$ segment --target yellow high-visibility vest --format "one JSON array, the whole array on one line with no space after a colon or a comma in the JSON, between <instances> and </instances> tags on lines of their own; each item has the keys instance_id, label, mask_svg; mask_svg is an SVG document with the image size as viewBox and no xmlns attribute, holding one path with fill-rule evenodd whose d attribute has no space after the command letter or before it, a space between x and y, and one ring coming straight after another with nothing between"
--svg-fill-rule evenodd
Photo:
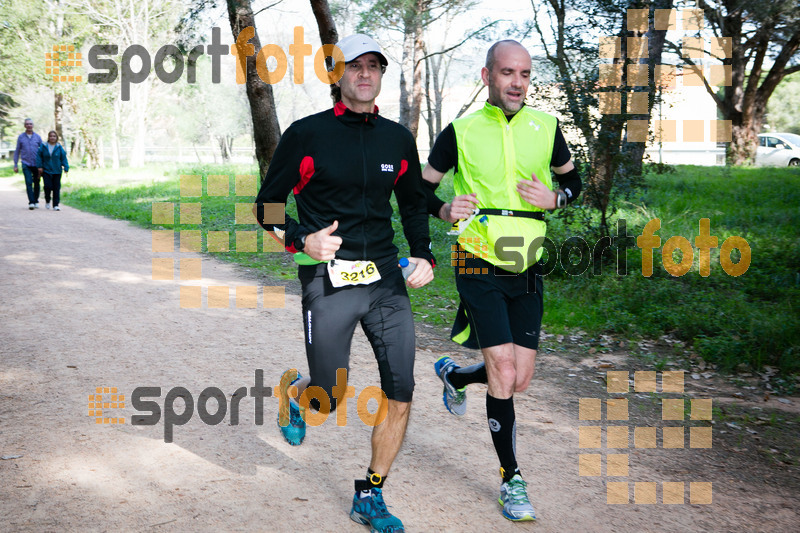
<instances>
[{"instance_id":1,"label":"yellow high-visibility vest","mask_svg":"<svg viewBox=\"0 0 800 533\"><path fill-rule=\"evenodd\" d=\"M477 193L478 207L538 212L545 211L528 203L515 191L519 180L530 179L533 174L549 188L553 188L550 168L557 123L554 116L524 106L508 121L501 109L488 103L481 110L453 121L458 151L458 167L454 179L455 195ZM540 245L534 257L527 257L532 240L546 235L546 222L534 219L499 215L478 215L457 239L463 248L497 266L513 272L524 271L541 258L543 249ZM524 258L523 266L498 259L495 248L498 239L505 236L523 238L519 251Z\"/></svg>"}]
</instances>

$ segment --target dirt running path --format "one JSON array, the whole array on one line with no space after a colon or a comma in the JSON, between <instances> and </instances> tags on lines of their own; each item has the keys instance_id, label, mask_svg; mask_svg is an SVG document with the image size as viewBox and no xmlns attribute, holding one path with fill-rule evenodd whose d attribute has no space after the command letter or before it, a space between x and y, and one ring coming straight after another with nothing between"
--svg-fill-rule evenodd
<instances>
[{"instance_id":1,"label":"dirt running path","mask_svg":"<svg viewBox=\"0 0 800 533\"><path fill-rule=\"evenodd\" d=\"M229 397L238 387L253 387L255 369L263 369L267 386L276 386L282 371L295 364L305 371L298 296L287 293L284 309L180 309L179 286L202 283L152 280L151 232L64 206L61 212L27 210L18 179L0 179L0 457L0 531L367 531L348 519L354 478L366 471L370 429L357 419L354 400L349 401L347 425L339 428L331 418L321 428L310 428L305 445L293 448L284 443L275 426L277 399L264 399L264 425L255 425L252 397L242 399L239 425L205 425L196 413L189 424L174 428L174 443L163 442L164 425L131 426L130 391L139 386L162 387L161 406L169 389L182 385L196 398L206 386L218 387ZM552 355L542 355L531 390L517 399L518 453L540 521L513 525L499 513L497 467L484 416L483 389L472 387L468 414L462 420L447 414L441 403L441 388L431 369L442 349L468 363L475 355L438 342L422 327L414 407L405 444L386 486L387 500L410 532L453 531L789 531L798 526L797 495L704 459L705 450L616 450L630 453L630 476L608 479L629 482L633 502L633 481L648 481L665 481L686 481L686 503L679 505L607 505L604 477L579 477L578 444L578 397L585 394L567 376L574 363ZM128 398L126 409L106 409L107 416L125 416L125 425L96 425L87 412L88 396L99 386L115 387ZM241 269L204 257L202 285L250 286L270 284ZM359 334L353 344L352 383L357 393L377 381L377 369L365 338ZM713 481L713 505L689 505L689 481ZM606 397L602 386L580 367L581 382L597 397Z\"/></svg>"}]
</instances>

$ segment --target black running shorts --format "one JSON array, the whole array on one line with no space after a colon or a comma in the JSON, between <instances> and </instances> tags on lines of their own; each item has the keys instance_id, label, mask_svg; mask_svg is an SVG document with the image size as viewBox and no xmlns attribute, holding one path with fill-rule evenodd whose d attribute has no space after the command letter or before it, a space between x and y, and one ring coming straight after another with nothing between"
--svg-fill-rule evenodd
<instances>
[{"instance_id":1,"label":"black running shorts","mask_svg":"<svg viewBox=\"0 0 800 533\"><path fill-rule=\"evenodd\" d=\"M479 349L508 343L512 343L534 350L538 349L539 336L543 312L543 284L539 265L533 265L523 273L515 274L500 269L480 258L465 259L464 264L455 267L456 286L461 300L451 335L451 339L469 348Z\"/></svg>"},{"instance_id":2,"label":"black running shorts","mask_svg":"<svg viewBox=\"0 0 800 533\"><path fill-rule=\"evenodd\" d=\"M310 385L320 387L328 393L333 409L334 405L333 388L336 384L336 371L342 367L349 372L349 359L352 339L356 325L360 323L372 347L378 363L382 389L388 399L404 402L411 402L414 386L415 332L410 302L400 268L380 268L382 279L371 284L333 288L327 272L327 264L300 265L298 274L302 287L302 304L306 352L311 380Z\"/></svg>"}]
</instances>

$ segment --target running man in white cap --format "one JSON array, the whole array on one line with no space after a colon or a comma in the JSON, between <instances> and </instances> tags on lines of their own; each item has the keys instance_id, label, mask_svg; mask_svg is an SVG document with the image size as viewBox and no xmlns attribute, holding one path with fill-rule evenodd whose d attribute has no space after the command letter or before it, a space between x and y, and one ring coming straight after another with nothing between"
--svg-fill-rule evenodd
<instances>
[{"instance_id":1,"label":"running man in white cap","mask_svg":"<svg viewBox=\"0 0 800 533\"><path fill-rule=\"evenodd\" d=\"M294 254L302 287L304 333L309 375L303 378L293 369L284 374L279 390L281 402L278 425L285 439L292 445L301 445L306 433L306 407L328 413L350 397L336 372L349 371L350 344L356 326L359 322L376 354L384 398L377 414L386 418L372 429L372 458L365 478L357 479L350 518L379 532L404 532L402 521L388 512L381 490L404 438L414 386L415 331L406 285L418 289L433 279L427 211L415 139L406 128L379 115L375 104L387 62L378 44L367 35L355 34L337 42L346 62L342 78L336 83L341 94L334 108L296 121L283 134L253 208L260 224L282 241L287 250ZM404 282L393 241L391 196L394 192L415 271ZM294 193L299 221L286 214L284 224L264 223L264 204L285 203L290 192ZM315 390L326 399L309 398ZM361 423L358 417L349 417L348 423ZM307 397L300 397L311 386Z\"/></svg>"}]
</instances>

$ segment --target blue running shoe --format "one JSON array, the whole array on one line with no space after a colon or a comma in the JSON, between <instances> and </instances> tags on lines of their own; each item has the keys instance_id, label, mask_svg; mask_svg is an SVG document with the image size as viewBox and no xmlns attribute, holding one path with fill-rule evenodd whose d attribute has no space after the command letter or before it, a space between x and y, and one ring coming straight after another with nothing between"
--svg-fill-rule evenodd
<instances>
[{"instance_id":1,"label":"blue running shoe","mask_svg":"<svg viewBox=\"0 0 800 533\"><path fill-rule=\"evenodd\" d=\"M354 521L358 523L370 526L371 533L400 533L404 532L404 527L400 519L390 514L383 499L381 488L371 488L369 497L360 498L360 492L356 492L354 496L352 509L349 517Z\"/></svg>"},{"instance_id":2,"label":"blue running shoe","mask_svg":"<svg viewBox=\"0 0 800 533\"><path fill-rule=\"evenodd\" d=\"M284 438L290 445L295 446L302 444L306 433L306 424L304 419L305 411L294 399L289 397L288 389L302 377L296 369L291 369L282 375L279 386L280 404L277 423Z\"/></svg>"},{"instance_id":3,"label":"blue running shoe","mask_svg":"<svg viewBox=\"0 0 800 533\"><path fill-rule=\"evenodd\" d=\"M514 521L531 521L536 520L535 512L528 498L526 490L526 483L518 473L510 480L502 484L499 501L500 505L503 506L503 516L509 520Z\"/></svg>"},{"instance_id":4,"label":"blue running shoe","mask_svg":"<svg viewBox=\"0 0 800 533\"><path fill-rule=\"evenodd\" d=\"M450 413L459 416L463 416L466 412L466 387L457 390L449 381L448 376L454 370L460 368L450 357L444 356L436 361L434 368L437 375L442 381L444 385L443 392L443 401L445 406Z\"/></svg>"}]
</instances>

